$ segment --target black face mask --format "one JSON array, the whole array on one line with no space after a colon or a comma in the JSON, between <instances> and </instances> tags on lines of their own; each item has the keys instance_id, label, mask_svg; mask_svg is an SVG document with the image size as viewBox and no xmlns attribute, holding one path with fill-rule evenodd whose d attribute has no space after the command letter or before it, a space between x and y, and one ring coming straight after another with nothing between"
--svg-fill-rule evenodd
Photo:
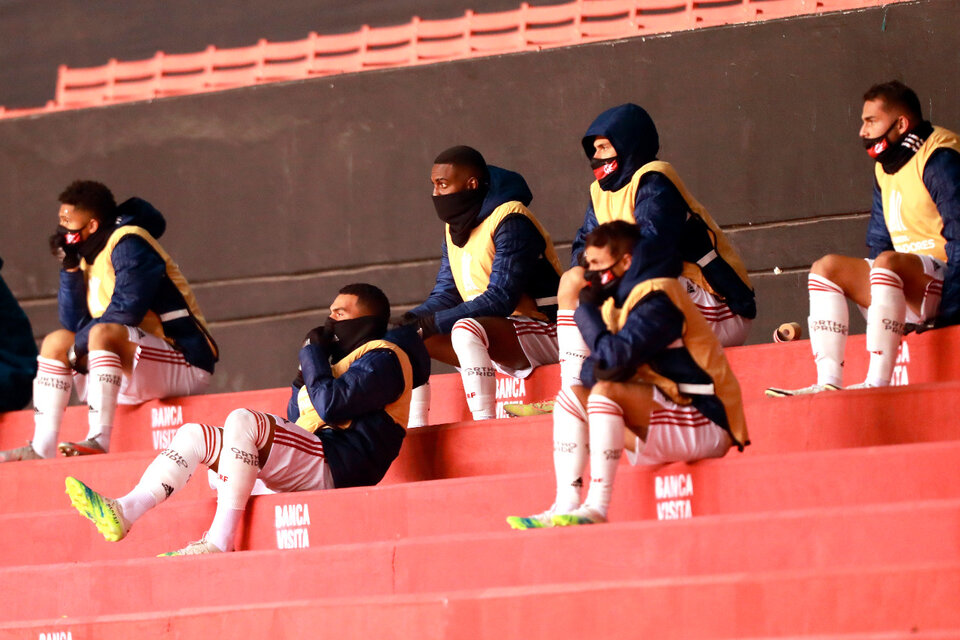
<instances>
[{"instance_id":1,"label":"black face mask","mask_svg":"<svg viewBox=\"0 0 960 640\"><path fill-rule=\"evenodd\" d=\"M609 267L598 270L584 270L584 278L591 290L591 297L596 301L602 301L614 295L623 277L615 274L613 269L616 263Z\"/></svg>"},{"instance_id":2,"label":"black face mask","mask_svg":"<svg viewBox=\"0 0 960 640\"><path fill-rule=\"evenodd\" d=\"M894 174L909 161L933 130L932 126L928 121L924 121L905 134L898 141L891 143L886 137L897 124L896 119L887 130L881 136L860 139L869 156L880 163L885 173L889 175Z\"/></svg>"},{"instance_id":3,"label":"black face mask","mask_svg":"<svg viewBox=\"0 0 960 640\"><path fill-rule=\"evenodd\" d=\"M382 319L375 316L363 316L357 318L332 322L332 330L336 339L331 346L331 354L334 361L338 361L368 341L380 338L386 333L387 323Z\"/></svg>"},{"instance_id":4,"label":"black face mask","mask_svg":"<svg viewBox=\"0 0 960 640\"><path fill-rule=\"evenodd\" d=\"M590 162L592 168L596 179L597 179L601 188L607 190L616 182L620 171L618 156L600 159L596 158L592 158Z\"/></svg>"},{"instance_id":5,"label":"black face mask","mask_svg":"<svg viewBox=\"0 0 960 640\"><path fill-rule=\"evenodd\" d=\"M56 230L56 234L62 238L61 244L65 246L72 246L76 247L82 243L81 233L84 227L73 230L67 228L59 224Z\"/></svg>"},{"instance_id":6,"label":"black face mask","mask_svg":"<svg viewBox=\"0 0 960 640\"><path fill-rule=\"evenodd\" d=\"M487 190L481 186L476 189L465 190L450 194L433 196L433 201L438 217L449 226L452 240L459 247L463 247L469 238L471 232L476 226L477 222Z\"/></svg>"}]
</instances>

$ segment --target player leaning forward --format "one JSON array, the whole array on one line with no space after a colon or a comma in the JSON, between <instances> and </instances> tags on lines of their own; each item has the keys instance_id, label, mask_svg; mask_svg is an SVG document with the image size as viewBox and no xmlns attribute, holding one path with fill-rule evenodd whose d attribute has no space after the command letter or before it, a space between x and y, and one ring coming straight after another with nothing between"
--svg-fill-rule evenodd
<instances>
[{"instance_id":1,"label":"player leaning forward","mask_svg":"<svg viewBox=\"0 0 960 640\"><path fill-rule=\"evenodd\" d=\"M605 522L617 468L626 441L631 464L651 465L723 456L733 444L741 450L749 443L739 386L722 351L721 344L679 280L681 260L674 250L655 239L643 238L639 227L623 220L600 225L586 237L584 249L588 284L581 292L575 320L590 351L581 371L582 384L562 388L554 409L554 459L557 487L555 502L547 511L528 517L508 517L509 525L521 529ZM585 502L580 502L583 473L589 459L590 483Z\"/></svg>"},{"instance_id":2,"label":"player leaning forward","mask_svg":"<svg viewBox=\"0 0 960 640\"><path fill-rule=\"evenodd\" d=\"M75 181L59 197L59 226L50 244L62 262L58 295L59 320L64 328L47 335L42 342L34 384L35 428L33 440L25 446L0 453L0 462L54 457L61 423L73 386L89 406L89 432L86 440L77 443L63 442L59 448L67 455L98 454L108 452L116 404L139 404L149 399L202 392L206 388L218 357L217 347L206 328L205 321L187 281L157 240L167 227L162 214L145 201L134 197L117 206L110 190L98 181Z\"/></svg>"},{"instance_id":3,"label":"player leaning forward","mask_svg":"<svg viewBox=\"0 0 960 640\"><path fill-rule=\"evenodd\" d=\"M216 471L221 480L215 517L204 538L168 555L194 555L233 550L237 529L257 477L273 491L284 492L376 485L399 453L405 431L412 387L424 383L429 375L429 356L414 329L404 327L388 332L389 302L380 289L363 283L344 286L332 304L328 323L311 331L299 353L300 374L294 382L286 418L242 408L230 413L222 428L194 423L182 425L170 445L150 464L133 490L117 500L107 499L72 477L66 481L68 495L79 512L92 520L108 541L123 539L138 518L183 487L200 463Z\"/></svg>"},{"instance_id":4,"label":"player leaning forward","mask_svg":"<svg viewBox=\"0 0 960 640\"><path fill-rule=\"evenodd\" d=\"M897 81L872 86L864 96L860 136L869 155L876 160L872 211L866 238L872 258L868 260L838 255L827 255L813 264L808 282L810 309L808 323L818 376L817 384L794 390L769 388L766 395L781 396L814 393L842 388L844 353L848 329L847 297L867 311L866 345L871 357L866 380L847 389L889 386L905 322L945 326L960 323L960 278L956 267L960 258L960 136L922 119L921 104L914 91Z\"/></svg>"}]
</instances>

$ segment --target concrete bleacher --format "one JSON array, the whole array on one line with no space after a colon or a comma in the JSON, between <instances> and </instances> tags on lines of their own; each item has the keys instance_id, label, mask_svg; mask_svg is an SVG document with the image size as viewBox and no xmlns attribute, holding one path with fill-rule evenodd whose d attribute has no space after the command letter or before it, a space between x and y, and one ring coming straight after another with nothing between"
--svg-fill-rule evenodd
<instances>
[{"instance_id":1,"label":"concrete bleacher","mask_svg":"<svg viewBox=\"0 0 960 640\"><path fill-rule=\"evenodd\" d=\"M525 532L507 530L503 516L534 512L548 505L553 493L550 416L478 422L467 421L457 375L434 377L433 426L409 431L402 453L380 487L253 497L235 554L195 558L153 558L200 535L214 514L215 496L199 472L180 493L140 520L125 541L110 544L73 511L63 493L63 477L74 474L110 495L127 491L179 422L194 420L219 423L231 408L246 406L283 412L286 389L174 399L122 411L111 455L0 465L5 500L0 503L0 638L152 637L255 634L302 635L321 626L330 637L435 638L551 637L577 629L589 637L960 638L960 435L955 422L960 387L959 328L908 336L898 376L910 386L780 399L762 397L767 384L807 384L812 373L808 342L727 350L742 385L753 445L724 459L652 468L621 467L608 525ZM556 392L556 367L540 369L522 388L501 384L506 401L540 401ZM31 413L0 415L0 447L15 446L30 436ZM861 375L866 365L862 336L850 338L847 365L852 381ZM83 436L85 419L83 407L70 408L64 436Z\"/></svg>"}]
</instances>

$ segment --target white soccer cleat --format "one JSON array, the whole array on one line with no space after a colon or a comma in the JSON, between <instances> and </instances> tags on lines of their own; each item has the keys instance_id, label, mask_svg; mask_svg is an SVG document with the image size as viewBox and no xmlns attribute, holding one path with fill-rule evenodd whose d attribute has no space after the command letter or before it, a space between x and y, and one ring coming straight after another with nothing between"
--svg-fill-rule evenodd
<instances>
[{"instance_id":1,"label":"white soccer cleat","mask_svg":"<svg viewBox=\"0 0 960 640\"><path fill-rule=\"evenodd\" d=\"M158 557L180 556L193 555L200 555L224 552L215 545L206 540L205 536L198 541L192 542L185 547L179 550L159 554Z\"/></svg>"},{"instance_id":2,"label":"white soccer cleat","mask_svg":"<svg viewBox=\"0 0 960 640\"><path fill-rule=\"evenodd\" d=\"M882 388L872 384L865 381L861 383L856 384L845 387L845 390L872 389L877 388Z\"/></svg>"},{"instance_id":3,"label":"white soccer cleat","mask_svg":"<svg viewBox=\"0 0 960 640\"><path fill-rule=\"evenodd\" d=\"M26 445L16 448L10 450L0 451L0 463L5 462L9 462L29 460L39 460L44 458L36 452L30 441Z\"/></svg>"},{"instance_id":4,"label":"white soccer cleat","mask_svg":"<svg viewBox=\"0 0 960 640\"><path fill-rule=\"evenodd\" d=\"M826 391L835 391L840 390L840 387L830 384L821 385L814 384L807 387L796 389L767 388L764 393L768 397L784 397L802 395L807 395L819 393Z\"/></svg>"}]
</instances>

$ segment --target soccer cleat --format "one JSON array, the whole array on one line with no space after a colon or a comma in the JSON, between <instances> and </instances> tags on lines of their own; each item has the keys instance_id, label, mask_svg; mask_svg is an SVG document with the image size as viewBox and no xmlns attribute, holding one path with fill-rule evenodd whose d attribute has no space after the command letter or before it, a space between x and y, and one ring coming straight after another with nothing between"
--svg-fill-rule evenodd
<instances>
[{"instance_id":1,"label":"soccer cleat","mask_svg":"<svg viewBox=\"0 0 960 640\"><path fill-rule=\"evenodd\" d=\"M562 514L557 514L552 517L552 525L556 527L561 526L569 526L593 524L605 523L607 521L605 517L592 509L584 505L570 513Z\"/></svg>"},{"instance_id":2,"label":"soccer cleat","mask_svg":"<svg viewBox=\"0 0 960 640\"><path fill-rule=\"evenodd\" d=\"M190 543L185 547L179 550L164 553L157 556L158 557L185 556L188 555L198 555L216 553L222 553L222 550L204 538Z\"/></svg>"},{"instance_id":3,"label":"soccer cleat","mask_svg":"<svg viewBox=\"0 0 960 640\"><path fill-rule=\"evenodd\" d=\"M846 390L871 389L878 388L882 388L865 381L861 383L856 384L845 387Z\"/></svg>"},{"instance_id":4,"label":"soccer cleat","mask_svg":"<svg viewBox=\"0 0 960 640\"><path fill-rule=\"evenodd\" d=\"M767 388L764 393L768 397L783 397L814 394L826 391L835 391L840 390L840 387L830 384L821 385L814 384L807 387L792 390L788 389L772 388Z\"/></svg>"},{"instance_id":5,"label":"soccer cleat","mask_svg":"<svg viewBox=\"0 0 960 640\"><path fill-rule=\"evenodd\" d=\"M80 442L61 442L58 446L58 450L65 456L82 456L108 453L94 437Z\"/></svg>"},{"instance_id":6,"label":"soccer cleat","mask_svg":"<svg viewBox=\"0 0 960 640\"><path fill-rule=\"evenodd\" d=\"M531 403L513 403L503 405L503 409L508 415L516 417L525 417L549 414L553 412L554 404L553 400Z\"/></svg>"},{"instance_id":7,"label":"soccer cleat","mask_svg":"<svg viewBox=\"0 0 960 640\"><path fill-rule=\"evenodd\" d=\"M553 526L551 519L554 513L552 508L543 512L526 517L516 516L510 516L506 518L507 523L512 529L523 530L535 528L548 528Z\"/></svg>"},{"instance_id":8,"label":"soccer cleat","mask_svg":"<svg viewBox=\"0 0 960 640\"><path fill-rule=\"evenodd\" d=\"M122 510L117 501L105 497L93 490L77 479L72 477L67 477L65 481L66 492L70 498L72 505L84 516L91 520L107 541L115 542L124 538L132 526L123 516Z\"/></svg>"},{"instance_id":9,"label":"soccer cleat","mask_svg":"<svg viewBox=\"0 0 960 640\"><path fill-rule=\"evenodd\" d=\"M32 446L32 442L28 442L27 444L21 447L3 451L0 451L0 463L7 462L30 460L38 460L43 459Z\"/></svg>"}]
</instances>

